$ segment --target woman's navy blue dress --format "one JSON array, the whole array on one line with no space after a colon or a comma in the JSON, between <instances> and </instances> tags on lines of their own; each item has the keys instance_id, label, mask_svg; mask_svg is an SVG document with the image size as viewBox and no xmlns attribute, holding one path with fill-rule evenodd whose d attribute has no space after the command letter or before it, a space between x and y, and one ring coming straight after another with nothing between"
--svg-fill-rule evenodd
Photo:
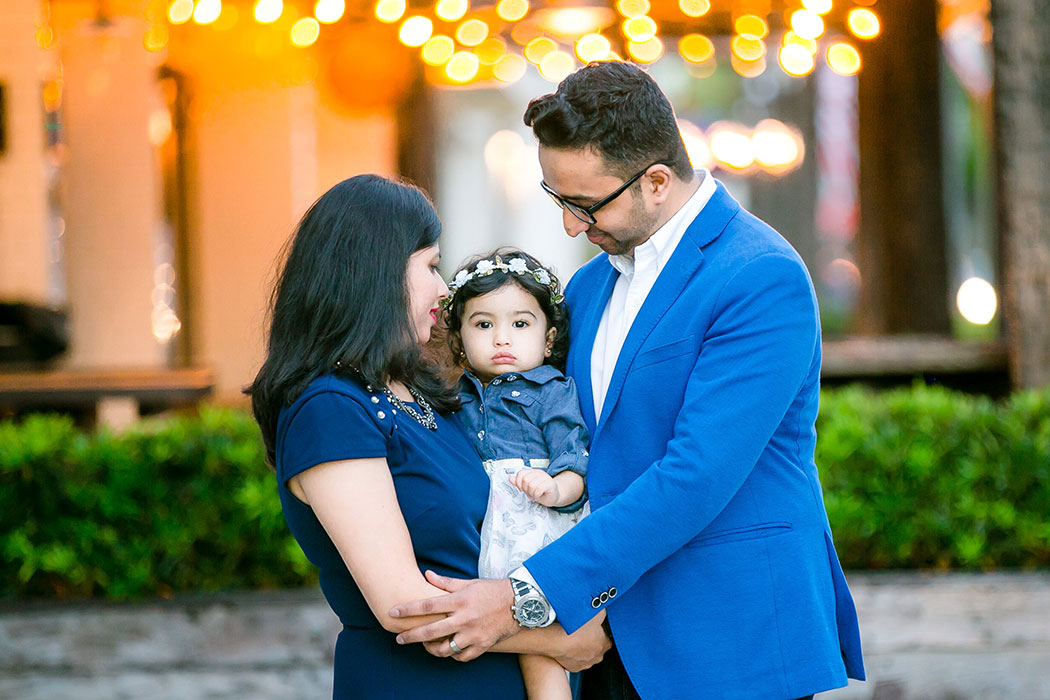
<instances>
[{"instance_id":1,"label":"woman's navy blue dress","mask_svg":"<svg viewBox=\"0 0 1050 700\"><path fill-rule=\"evenodd\" d=\"M393 407L381 392L370 392L356 381L327 374L313 381L294 403L280 412L276 438L276 466L280 497L286 521L309 560L318 567L322 592L343 625L335 650L334 698L399 700L423 697L433 700L525 699L525 690L515 654L489 653L467 663L433 657L419 644L401 646L375 619L337 550L310 508L287 491L287 479L313 466L336 460L382 457L386 458L420 569L461 578L476 578L480 544L480 531L487 504L489 483L481 463L456 418L436 415L438 430L432 431Z\"/></svg>"}]
</instances>

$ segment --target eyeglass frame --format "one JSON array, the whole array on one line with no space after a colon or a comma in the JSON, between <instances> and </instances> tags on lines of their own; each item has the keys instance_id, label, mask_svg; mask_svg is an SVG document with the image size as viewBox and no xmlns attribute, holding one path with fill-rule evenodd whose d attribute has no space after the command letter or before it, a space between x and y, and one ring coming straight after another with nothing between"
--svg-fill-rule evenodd
<instances>
[{"instance_id":1,"label":"eyeglass frame","mask_svg":"<svg viewBox=\"0 0 1050 700\"><path fill-rule=\"evenodd\" d=\"M612 202L649 171L655 165L673 166L675 161L661 160L652 163L631 177L613 192L590 206L585 206L571 202L566 199L552 189L542 179L540 183L542 189L551 197L560 208L567 210L582 222L591 225L597 223L594 213ZM587 215L585 219L580 213Z\"/></svg>"}]
</instances>

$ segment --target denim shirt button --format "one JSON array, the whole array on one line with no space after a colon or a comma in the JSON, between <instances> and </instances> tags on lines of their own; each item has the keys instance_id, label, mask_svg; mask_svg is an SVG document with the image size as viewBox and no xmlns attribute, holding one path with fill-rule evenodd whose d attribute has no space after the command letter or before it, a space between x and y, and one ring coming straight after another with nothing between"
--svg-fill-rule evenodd
<instances>
[{"instance_id":1,"label":"denim shirt button","mask_svg":"<svg viewBox=\"0 0 1050 700\"><path fill-rule=\"evenodd\" d=\"M485 432L486 431L482 430L478 432L478 439L480 440L484 440Z\"/></svg>"},{"instance_id":2,"label":"denim shirt button","mask_svg":"<svg viewBox=\"0 0 1050 700\"><path fill-rule=\"evenodd\" d=\"M514 390L516 391L512 391L511 394L512 397L516 397L520 396L520 391Z\"/></svg>"}]
</instances>

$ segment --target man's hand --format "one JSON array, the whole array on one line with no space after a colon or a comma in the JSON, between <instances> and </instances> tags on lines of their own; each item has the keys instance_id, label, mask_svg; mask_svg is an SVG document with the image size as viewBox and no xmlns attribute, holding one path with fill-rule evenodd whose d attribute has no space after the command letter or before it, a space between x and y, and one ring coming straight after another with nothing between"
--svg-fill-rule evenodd
<instances>
[{"instance_id":1,"label":"man's hand","mask_svg":"<svg viewBox=\"0 0 1050 700\"><path fill-rule=\"evenodd\" d=\"M428 570L424 575L432 585L450 591L449 595L419 600L396 606L390 610L390 617L401 618L433 614L447 614L444 619L407 630L398 635L397 642L403 644L440 640L454 640L461 652L453 654L448 641L444 641L438 646L428 645L429 650L439 656L450 656L460 661L468 661L478 657L498 642L518 631L519 626L511 611L514 598L510 579L488 580L464 580L445 577Z\"/></svg>"},{"instance_id":2,"label":"man's hand","mask_svg":"<svg viewBox=\"0 0 1050 700\"><path fill-rule=\"evenodd\" d=\"M543 469L527 468L518 471L510 479L511 483L535 502L548 507L554 507L559 505L560 491L556 480Z\"/></svg>"},{"instance_id":3,"label":"man's hand","mask_svg":"<svg viewBox=\"0 0 1050 700\"><path fill-rule=\"evenodd\" d=\"M566 642L560 653L552 655L563 667L572 672L577 672L587 669L599 662L607 651L612 647L612 641L606 632L602 624L606 617L606 612L602 611L571 635L566 638Z\"/></svg>"}]
</instances>

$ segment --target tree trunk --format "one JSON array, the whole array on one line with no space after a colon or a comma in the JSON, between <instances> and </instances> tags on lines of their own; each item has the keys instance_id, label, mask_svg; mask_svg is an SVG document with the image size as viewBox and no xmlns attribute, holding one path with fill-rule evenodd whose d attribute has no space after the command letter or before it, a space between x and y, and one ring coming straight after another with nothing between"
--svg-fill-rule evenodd
<instances>
[{"instance_id":1,"label":"tree trunk","mask_svg":"<svg viewBox=\"0 0 1050 700\"><path fill-rule=\"evenodd\" d=\"M856 244L858 265L862 279L856 331L865 334L922 333L948 334L950 326L945 223L942 200L939 80L940 62L936 0L885 0L878 5L883 26L879 39L861 45L863 66L858 78L860 227Z\"/></svg>"},{"instance_id":2,"label":"tree trunk","mask_svg":"<svg viewBox=\"0 0 1050 700\"><path fill-rule=\"evenodd\" d=\"M1050 385L1050 22L1044 0L993 0L991 8L995 65L995 108L997 153L998 223L1001 235L1004 273L1004 311L1013 383L1020 388L1032 388Z\"/></svg>"}]
</instances>

